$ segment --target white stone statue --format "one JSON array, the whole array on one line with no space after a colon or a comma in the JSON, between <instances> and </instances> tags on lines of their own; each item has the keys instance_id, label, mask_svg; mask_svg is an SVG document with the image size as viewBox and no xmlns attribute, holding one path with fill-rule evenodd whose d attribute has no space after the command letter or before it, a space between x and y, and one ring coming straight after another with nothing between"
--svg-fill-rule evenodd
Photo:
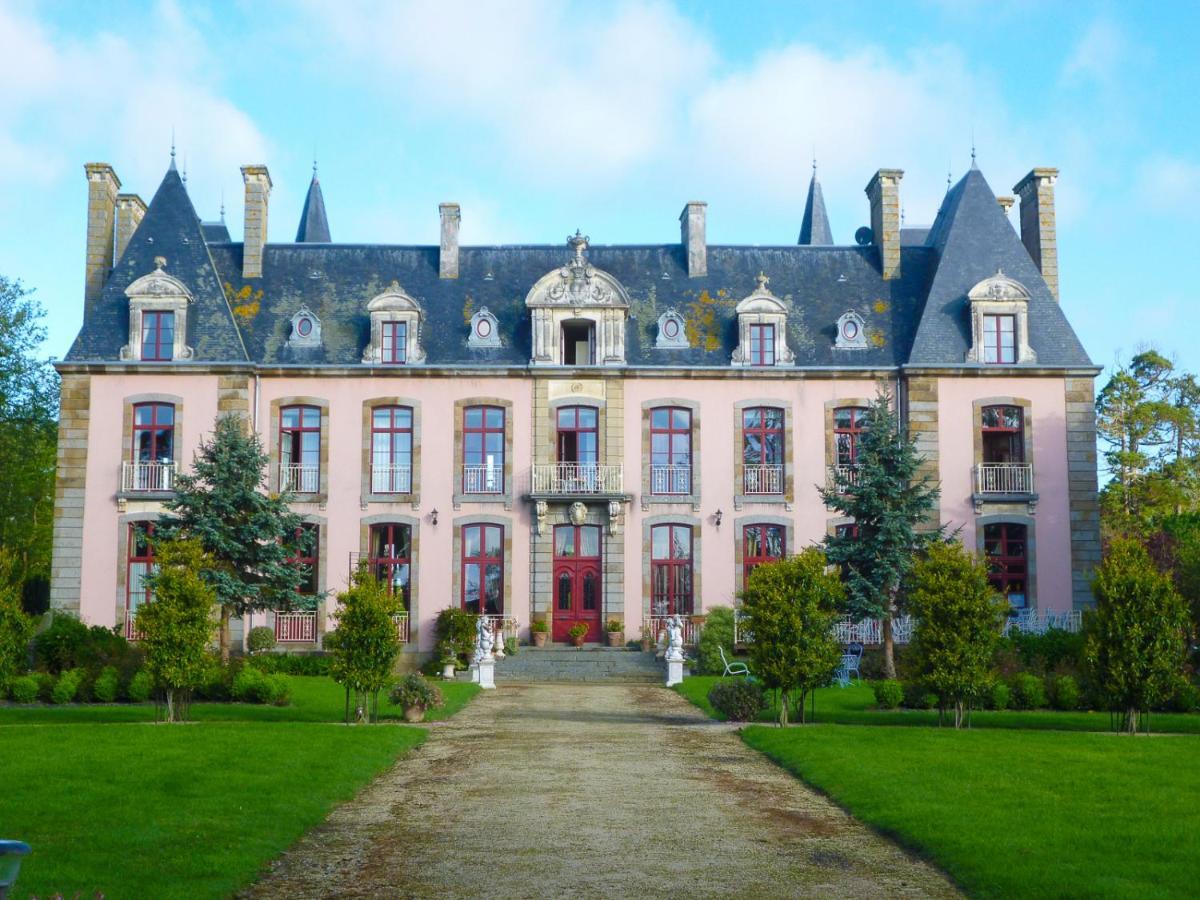
<instances>
[{"instance_id":1,"label":"white stone statue","mask_svg":"<svg viewBox=\"0 0 1200 900\"><path fill-rule=\"evenodd\" d=\"M488 619L483 616L478 616L476 627L476 643L473 661L477 664L486 659L491 659L494 643L494 637Z\"/></svg>"},{"instance_id":2,"label":"white stone statue","mask_svg":"<svg viewBox=\"0 0 1200 900\"><path fill-rule=\"evenodd\" d=\"M681 617L677 614L668 619L666 624L667 636L667 648L665 658L668 662L676 661L680 662L684 661L683 646L683 623Z\"/></svg>"}]
</instances>

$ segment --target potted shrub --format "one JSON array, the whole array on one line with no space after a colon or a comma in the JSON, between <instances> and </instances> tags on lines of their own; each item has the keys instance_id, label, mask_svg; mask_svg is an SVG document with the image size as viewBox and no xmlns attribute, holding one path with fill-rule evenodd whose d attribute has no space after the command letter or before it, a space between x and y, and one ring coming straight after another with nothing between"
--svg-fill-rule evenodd
<instances>
[{"instance_id":1,"label":"potted shrub","mask_svg":"<svg viewBox=\"0 0 1200 900\"><path fill-rule=\"evenodd\" d=\"M421 722L427 710L441 704L442 698L439 689L419 674L413 673L402 678L392 689L389 696L392 703L402 708L405 720L409 722Z\"/></svg>"},{"instance_id":2,"label":"potted shrub","mask_svg":"<svg viewBox=\"0 0 1200 900\"><path fill-rule=\"evenodd\" d=\"M442 678L449 680L454 678L455 670L458 663L458 658L453 646L448 643L443 643L438 645L438 653L442 669Z\"/></svg>"},{"instance_id":3,"label":"potted shrub","mask_svg":"<svg viewBox=\"0 0 1200 900\"><path fill-rule=\"evenodd\" d=\"M582 622L578 622L569 628L567 633L573 645L578 648L582 647L588 628L587 624Z\"/></svg>"},{"instance_id":4,"label":"potted shrub","mask_svg":"<svg viewBox=\"0 0 1200 900\"><path fill-rule=\"evenodd\" d=\"M547 622L543 620L538 620L531 623L531 633L535 647L539 648L544 647L548 639L549 633L549 626Z\"/></svg>"},{"instance_id":5,"label":"potted shrub","mask_svg":"<svg viewBox=\"0 0 1200 900\"><path fill-rule=\"evenodd\" d=\"M607 623L606 628L608 647L614 648L622 646L624 637L623 630L623 625L619 620L611 619Z\"/></svg>"},{"instance_id":6,"label":"potted shrub","mask_svg":"<svg viewBox=\"0 0 1200 900\"><path fill-rule=\"evenodd\" d=\"M642 652L649 652L653 649L654 639L649 625L643 625L641 632L641 638L640 640Z\"/></svg>"}]
</instances>

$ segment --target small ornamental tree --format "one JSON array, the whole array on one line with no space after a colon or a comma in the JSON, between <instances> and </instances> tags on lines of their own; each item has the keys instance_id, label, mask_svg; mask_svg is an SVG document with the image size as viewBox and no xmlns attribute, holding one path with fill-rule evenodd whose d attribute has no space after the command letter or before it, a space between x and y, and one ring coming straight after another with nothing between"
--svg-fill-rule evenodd
<instances>
[{"instance_id":1,"label":"small ornamental tree","mask_svg":"<svg viewBox=\"0 0 1200 900\"><path fill-rule=\"evenodd\" d=\"M394 664L400 649L394 616L402 611L400 598L388 592L385 586L361 567L352 577L350 589L338 595L337 629L325 637L325 646L332 654L329 674L345 688L345 718L349 724L352 694L357 719L377 719L379 693L389 682Z\"/></svg>"},{"instance_id":2,"label":"small ornamental tree","mask_svg":"<svg viewBox=\"0 0 1200 900\"><path fill-rule=\"evenodd\" d=\"M28 667L29 645L35 629L35 619L23 612L18 560L6 549L0 547L0 697L4 696L12 679L24 674Z\"/></svg>"},{"instance_id":3,"label":"small ornamental tree","mask_svg":"<svg viewBox=\"0 0 1200 900\"><path fill-rule=\"evenodd\" d=\"M220 648L223 663L229 662L229 620L253 610L312 608L318 598L298 593L306 573L294 560L308 549L300 517L289 509L289 496L265 493L264 470L269 461L256 435L248 432L241 418L228 414L217 418L212 439L201 444L193 463L193 472L175 477L175 496L164 504L169 512L156 522L156 536L168 539L178 536L197 539L212 561L203 576L215 588L220 608Z\"/></svg>"},{"instance_id":4,"label":"small ornamental tree","mask_svg":"<svg viewBox=\"0 0 1200 900\"><path fill-rule=\"evenodd\" d=\"M165 692L168 722L179 722L185 719L190 691L202 683L208 670L207 651L215 631L216 592L201 574L212 564L196 540L155 541L156 571L149 578L153 593L153 600L138 607L136 621L145 658L145 668L158 688Z\"/></svg>"},{"instance_id":5,"label":"small ornamental tree","mask_svg":"<svg viewBox=\"0 0 1200 900\"><path fill-rule=\"evenodd\" d=\"M1185 660L1187 611L1168 574L1158 572L1144 547L1134 539L1116 538L1110 544L1105 558L1097 570L1092 587L1098 606L1086 620L1085 661L1111 708L1122 712L1122 731L1136 733L1140 715L1168 696Z\"/></svg>"},{"instance_id":6,"label":"small ornamental tree","mask_svg":"<svg viewBox=\"0 0 1200 900\"><path fill-rule=\"evenodd\" d=\"M835 469L833 486L818 488L827 507L854 521L855 530L828 536L825 541L827 559L842 568L846 589L846 611L856 619L881 619L885 678L895 679L892 619L903 611L903 589L918 550L938 536L937 530L923 533L917 530L935 509L939 488L917 473L922 462L914 439L902 432L886 389L882 387L867 413L864 432L859 436L853 470Z\"/></svg>"},{"instance_id":7,"label":"small ornamental tree","mask_svg":"<svg viewBox=\"0 0 1200 900\"><path fill-rule=\"evenodd\" d=\"M955 728L962 727L965 708L984 694L991 681L991 661L1007 612L1007 604L989 582L987 564L955 542L930 544L924 558L915 563L908 600L909 611L917 619L912 648L916 675L945 701L954 702Z\"/></svg>"},{"instance_id":8,"label":"small ornamental tree","mask_svg":"<svg viewBox=\"0 0 1200 900\"><path fill-rule=\"evenodd\" d=\"M787 725L792 696L798 696L801 723L805 722L805 699L810 691L828 683L840 664L842 654L833 629L844 600L844 588L836 572L828 570L826 557L820 549L811 547L792 557L758 566L753 571L741 596L745 629L754 636L749 646L750 670L767 688L781 691L779 725Z\"/></svg>"}]
</instances>

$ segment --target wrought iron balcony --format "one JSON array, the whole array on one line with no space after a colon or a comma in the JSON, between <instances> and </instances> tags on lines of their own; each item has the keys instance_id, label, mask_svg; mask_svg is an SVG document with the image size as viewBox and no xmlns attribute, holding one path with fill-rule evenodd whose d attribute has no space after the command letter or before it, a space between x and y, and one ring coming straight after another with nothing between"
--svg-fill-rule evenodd
<instances>
[{"instance_id":1,"label":"wrought iron balcony","mask_svg":"<svg viewBox=\"0 0 1200 900\"><path fill-rule=\"evenodd\" d=\"M650 467L650 479L651 495L686 495L691 493L691 467L687 465L659 465Z\"/></svg>"},{"instance_id":2,"label":"wrought iron balcony","mask_svg":"<svg viewBox=\"0 0 1200 900\"><path fill-rule=\"evenodd\" d=\"M281 643L315 642L317 637L317 612L291 612L287 613L277 612L275 616L274 628L276 640Z\"/></svg>"},{"instance_id":3,"label":"wrought iron balcony","mask_svg":"<svg viewBox=\"0 0 1200 900\"><path fill-rule=\"evenodd\" d=\"M492 465L463 465L462 470L462 494L502 494L504 489L504 472L502 466Z\"/></svg>"},{"instance_id":4,"label":"wrought iron balcony","mask_svg":"<svg viewBox=\"0 0 1200 900\"><path fill-rule=\"evenodd\" d=\"M829 484L832 489L840 485L856 485L858 481L859 468L857 464L848 464L844 465L831 466Z\"/></svg>"},{"instance_id":5,"label":"wrought iron balcony","mask_svg":"<svg viewBox=\"0 0 1200 900\"><path fill-rule=\"evenodd\" d=\"M411 466L384 464L372 464L371 475L371 492L375 494L407 494L412 492L412 470Z\"/></svg>"},{"instance_id":6,"label":"wrought iron balcony","mask_svg":"<svg viewBox=\"0 0 1200 900\"><path fill-rule=\"evenodd\" d=\"M610 495L623 493L623 465L605 465L593 463L556 463L552 464L535 465L532 470L532 494L539 495L571 496L578 495Z\"/></svg>"},{"instance_id":7,"label":"wrought iron balcony","mask_svg":"<svg viewBox=\"0 0 1200 900\"><path fill-rule=\"evenodd\" d=\"M121 488L122 492L170 492L174 490L175 464L171 462L132 461L123 463L122 469Z\"/></svg>"},{"instance_id":8,"label":"wrought iron balcony","mask_svg":"<svg viewBox=\"0 0 1200 900\"><path fill-rule=\"evenodd\" d=\"M320 482L320 468L316 465L292 465L280 464L280 490L301 494L314 494L319 492Z\"/></svg>"},{"instance_id":9,"label":"wrought iron balcony","mask_svg":"<svg viewBox=\"0 0 1200 900\"><path fill-rule=\"evenodd\" d=\"M760 465L745 464L744 469L744 493L748 495L761 495L782 494L784 481L784 467L778 464Z\"/></svg>"},{"instance_id":10,"label":"wrought iron balcony","mask_svg":"<svg viewBox=\"0 0 1200 900\"><path fill-rule=\"evenodd\" d=\"M1033 470L1031 463L984 463L975 467L975 490L977 495L1029 495L1034 493Z\"/></svg>"}]
</instances>

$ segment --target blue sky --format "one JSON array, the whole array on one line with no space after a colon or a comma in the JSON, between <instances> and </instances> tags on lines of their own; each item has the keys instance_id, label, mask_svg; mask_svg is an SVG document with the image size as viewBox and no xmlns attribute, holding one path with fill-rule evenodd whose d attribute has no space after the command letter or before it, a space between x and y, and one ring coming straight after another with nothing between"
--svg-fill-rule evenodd
<instances>
[{"instance_id":1,"label":"blue sky","mask_svg":"<svg viewBox=\"0 0 1200 900\"><path fill-rule=\"evenodd\" d=\"M1059 167L1058 220L1063 304L1094 360L1104 365L1151 342L1193 371L1200 369L1199 297L1190 268L1200 227L1200 62L1189 43L1200 30L1200 4L1047 2L785 3L342 2L146 3L0 2L0 272L32 286L49 312L48 355L62 356L79 328L82 301L87 160L112 162L126 190L150 199L166 167L173 128L194 203L204 219L217 218L223 193L231 232L241 237L241 163L266 162L274 178L269 237L292 240L315 152L334 238L345 242L436 243L439 201L460 201L464 243L560 242L578 226L597 243L676 241L679 211L690 198L708 201L711 243L785 244L795 242L814 150L837 242L846 243L869 216L863 188L877 167L903 167L902 200L909 225L932 221L949 171L957 181L969 163L973 135L980 166L996 193L1006 193L1033 166Z\"/></svg>"}]
</instances>

